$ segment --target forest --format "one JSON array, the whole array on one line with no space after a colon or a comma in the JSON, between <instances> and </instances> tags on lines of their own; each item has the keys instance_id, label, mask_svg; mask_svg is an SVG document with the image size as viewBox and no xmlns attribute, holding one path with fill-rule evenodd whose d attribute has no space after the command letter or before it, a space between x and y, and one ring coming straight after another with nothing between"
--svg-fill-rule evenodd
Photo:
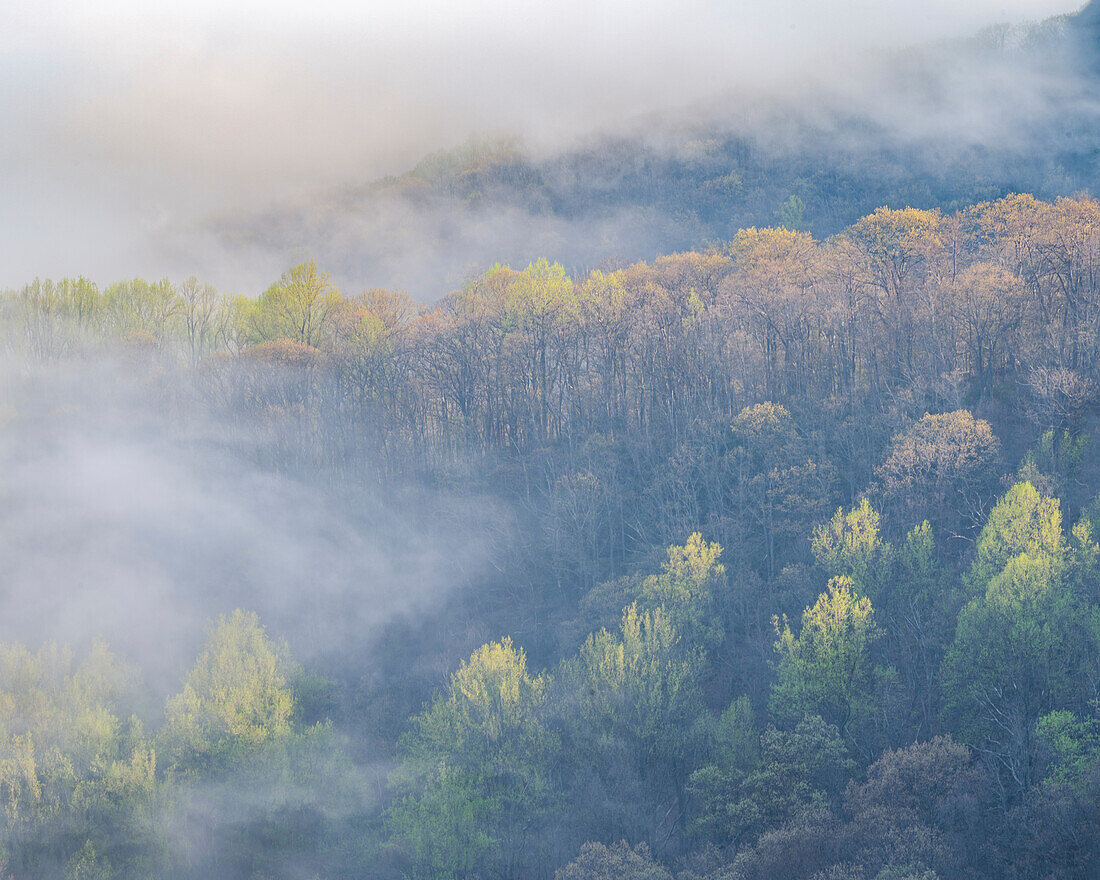
<instances>
[{"instance_id":1,"label":"forest","mask_svg":"<svg viewBox=\"0 0 1100 880\"><path fill-rule=\"evenodd\" d=\"M575 273L542 258L521 269L496 264L426 306L393 289L342 291L316 262L299 262L257 296L227 295L201 280L36 280L0 296L0 523L0 633L0 878L286 880L911 880L1088 878L1100 872L1100 407L1100 200L1015 194L952 211L881 207L822 241L791 223L742 229L713 247ZM180 469L178 482L141 479L123 496L94 481L47 505L58 519L91 497L97 522L43 532L33 498L70 479L47 464L61 433L123 437L117 471L140 470L152 448ZM347 562L367 555L367 531L386 553L431 556L446 576ZM234 542L254 498L271 495L259 527L275 535L254 564ZM198 573L174 593L170 569L133 568L126 583L110 583L131 550ZM164 517L171 544L143 547L119 525ZM155 633L194 625L197 636L184 654ZM85 549L29 569L17 556L55 557L64 543ZM219 488L215 505L181 488L199 480ZM130 607L129 631L99 625Z\"/></svg>"}]
</instances>

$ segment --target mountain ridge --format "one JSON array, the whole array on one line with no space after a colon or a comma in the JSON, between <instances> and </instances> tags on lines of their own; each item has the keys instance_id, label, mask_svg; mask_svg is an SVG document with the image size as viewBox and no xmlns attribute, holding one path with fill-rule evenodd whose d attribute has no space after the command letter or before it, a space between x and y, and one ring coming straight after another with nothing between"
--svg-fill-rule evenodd
<instances>
[{"instance_id":1,"label":"mountain ridge","mask_svg":"<svg viewBox=\"0 0 1100 880\"><path fill-rule=\"evenodd\" d=\"M542 154L513 136L472 138L457 147L428 154L405 173L336 189L296 202L210 221L212 233L235 247L310 253L345 283L405 288L421 299L435 299L478 270L499 261L521 264L544 255L578 270L605 262L636 260L725 241L741 227L783 224L828 237L881 204L949 209L1025 190L1047 198L1100 189L1100 114L1090 92L1100 66L1100 4L1092 2L1078 12L1021 28L991 28L966 41L930 46L870 61L878 90L854 80L777 102L747 99L720 113L639 122L638 130L594 136Z\"/></svg>"}]
</instances>

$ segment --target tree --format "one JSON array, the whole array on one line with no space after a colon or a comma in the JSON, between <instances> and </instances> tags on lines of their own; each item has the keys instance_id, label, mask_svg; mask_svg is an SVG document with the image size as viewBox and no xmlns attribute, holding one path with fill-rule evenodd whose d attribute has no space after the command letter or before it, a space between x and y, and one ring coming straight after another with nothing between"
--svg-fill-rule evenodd
<instances>
[{"instance_id":1,"label":"tree","mask_svg":"<svg viewBox=\"0 0 1100 880\"><path fill-rule=\"evenodd\" d=\"M229 346L232 340L232 322L234 315L230 304L211 284L200 282L195 276L191 276L179 286L178 293L181 304L181 313L191 362L193 366L205 355Z\"/></svg>"},{"instance_id":2,"label":"tree","mask_svg":"<svg viewBox=\"0 0 1100 880\"><path fill-rule=\"evenodd\" d=\"M976 555L964 582L972 595L980 594L993 577L1001 571L1011 558L1023 553L1033 557L1062 555L1064 542L1059 501L1055 498L1042 496L1031 483L1025 481L1014 485L994 506L976 544Z\"/></svg>"},{"instance_id":3,"label":"tree","mask_svg":"<svg viewBox=\"0 0 1100 880\"><path fill-rule=\"evenodd\" d=\"M162 736L171 767L182 772L210 772L271 740L286 736L291 730L294 702L290 681L294 669L284 652L270 641L256 614L237 610L230 615L219 617L211 627L207 641L198 659L186 678L181 692L167 700L166 725Z\"/></svg>"},{"instance_id":4,"label":"tree","mask_svg":"<svg viewBox=\"0 0 1100 880\"><path fill-rule=\"evenodd\" d=\"M542 440L561 429L561 414L555 395L561 384L560 332L568 328L577 306L574 284L562 265L540 258L514 277L511 307L515 315L522 354L522 370L532 399L530 415L536 439Z\"/></svg>"},{"instance_id":5,"label":"tree","mask_svg":"<svg viewBox=\"0 0 1100 880\"><path fill-rule=\"evenodd\" d=\"M250 306L245 316L244 338L251 344L282 339L317 348L326 340L330 325L341 302L341 296L328 274L318 269L315 262L311 260L290 268Z\"/></svg>"},{"instance_id":6,"label":"tree","mask_svg":"<svg viewBox=\"0 0 1100 880\"><path fill-rule=\"evenodd\" d=\"M452 675L447 691L434 699L431 706L412 720L412 729L399 743L399 764L391 780L396 799L388 815L392 841L407 857L416 877L463 877L475 871L513 873L540 859L533 831L553 792L549 761L558 749L556 737L548 730L544 715L549 679L528 674L525 654L507 639L482 646Z\"/></svg>"},{"instance_id":7,"label":"tree","mask_svg":"<svg viewBox=\"0 0 1100 880\"><path fill-rule=\"evenodd\" d=\"M845 784L855 766L839 730L816 715L805 715L788 731L769 725L760 737L759 758L740 785L735 799L726 805L726 818L729 823L728 837L736 841L752 841L792 820L809 818L828 812L838 801Z\"/></svg>"},{"instance_id":8,"label":"tree","mask_svg":"<svg viewBox=\"0 0 1100 880\"><path fill-rule=\"evenodd\" d=\"M167 278L153 283L138 278L128 281L118 282L105 289L103 297L103 314L106 324L117 336L134 340L147 339L159 343L170 337L175 329L182 310L182 302L176 289Z\"/></svg>"},{"instance_id":9,"label":"tree","mask_svg":"<svg viewBox=\"0 0 1100 880\"><path fill-rule=\"evenodd\" d=\"M1000 774L1009 799L1037 781L1039 748L1036 727L1040 715L1080 705L1100 638L1100 617L1088 598L1082 573L1092 564L1094 549L1086 522L1075 529L1073 548L1065 546L1058 500L1044 497L1028 482L1016 484L994 508L978 542L976 557L965 582L973 598L959 614L954 641L946 657L944 673L949 708L968 740Z\"/></svg>"},{"instance_id":10,"label":"tree","mask_svg":"<svg viewBox=\"0 0 1100 880\"><path fill-rule=\"evenodd\" d=\"M1092 440L1091 431L1072 432L1067 428L1058 433L1051 429L1045 430L1025 454L1016 474L1017 482L1030 482L1045 496L1057 496L1079 481L1081 467L1085 463Z\"/></svg>"},{"instance_id":11,"label":"tree","mask_svg":"<svg viewBox=\"0 0 1100 880\"><path fill-rule=\"evenodd\" d=\"M958 307L972 373L981 396L986 397L992 394L997 376L1006 373L1019 349L1017 336L1025 317L1028 304L1026 290L1022 280L1012 272L996 264L975 263L965 269L956 280Z\"/></svg>"},{"instance_id":12,"label":"tree","mask_svg":"<svg viewBox=\"0 0 1100 880\"><path fill-rule=\"evenodd\" d=\"M21 877L48 879L65 875L66 865L84 864L115 864L118 869L149 875L157 866L157 844L152 809L156 783L156 755L136 717L125 721L124 708L135 701L134 677L101 642L96 642L78 664L69 649L49 643L33 654L21 646L0 646L0 813L5 866Z\"/></svg>"},{"instance_id":13,"label":"tree","mask_svg":"<svg viewBox=\"0 0 1100 880\"><path fill-rule=\"evenodd\" d=\"M814 606L803 611L800 634L795 636L784 616L781 627L778 617L774 621L778 640L774 646L779 656L777 681L772 689L769 706L778 718L792 720L807 714L818 714L835 725L847 736L849 722L866 704L872 687L871 646L879 636L870 599L854 593L851 578L835 577L830 580L827 591L820 596Z\"/></svg>"},{"instance_id":14,"label":"tree","mask_svg":"<svg viewBox=\"0 0 1100 880\"><path fill-rule=\"evenodd\" d=\"M1001 775L1010 798L1038 780L1036 722L1045 712L1078 704L1083 666L1100 646L1100 622L1095 609L1083 604L1068 582L1062 555L1022 552L1008 560L1002 571L990 580L983 595L972 600L959 615L955 638L946 658L944 671L949 707L960 723L961 732Z\"/></svg>"},{"instance_id":15,"label":"tree","mask_svg":"<svg viewBox=\"0 0 1100 880\"><path fill-rule=\"evenodd\" d=\"M597 585L581 599L576 616L566 627L575 642L581 641L590 634L620 622L625 609L636 602L642 610L654 611L662 607L684 645L697 646L705 652L714 649L722 640L724 632L719 607L719 600L725 581L725 566L719 562L723 548L717 543L704 540L700 533L692 533L684 545L673 545L667 548L667 558L659 573L646 576L628 575Z\"/></svg>"},{"instance_id":16,"label":"tree","mask_svg":"<svg viewBox=\"0 0 1100 880\"><path fill-rule=\"evenodd\" d=\"M812 348L816 315L815 286L818 280L818 246L809 233L800 231L799 203L788 200L786 222L781 222L781 228L765 229L752 228L740 230L731 242L729 248L736 270L724 286L747 313L750 328L764 356L766 394L788 393L805 388L805 377L797 366Z\"/></svg>"},{"instance_id":17,"label":"tree","mask_svg":"<svg viewBox=\"0 0 1100 880\"><path fill-rule=\"evenodd\" d=\"M776 218L779 226L791 230L802 230L807 229L803 217L805 206L801 198L796 194L791 194L780 204Z\"/></svg>"},{"instance_id":18,"label":"tree","mask_svg":"<svg viewBox=\"0 0 1100 880\"><path fill-rule=\"evenodd\" d=\"M746 513L761 538L764 567L769 576L773 575L780 550L796 541L804 541L812 523L820 519L827 508L834 472L829 463L815 461L806 442L799 434L790 413L785 407L770 402L744 408L732 424L735 446L731 454L734 473L734 509Z\"/></svg>"},{"instance_id":19,"label":"tree","mask_svg":"<svg viewBox=\"0 0 1100 880\"><path fill-rule=\"evenodd\" d=\"M880 591L889 583L893 558L893 549L879 538L880 518L867 499L862 497L859 505L846 514L839 507L830 521L813 529L812 550L819 564L825 568L831 577L849 577L858 595L879 597Z\"/></svg>"},{"instance_id":20,"label":"tree","mask_svg":"<svg viewBox=\"0 0 1100 880\"><path fill-rule=\"evenodd\" d=\"M911 529L896 556L895 576L891 588L885 592L878 606L891 623L886 635L913 706L913 722L920 731L934 728L939 695L940 665L962 600L961 593L949 572L940 562L930 524L926 521Z\"/></svg>"},{"instance_id":21,"label":"tree","mask_svg":"<svg viewBox=\"0 0 1100 880\"><path fill-rule=\"evenodd\" d=\"M940 237L942 218L939 212L907 208L899 210L881 206L871 214L860 219L847 231L846 236L864 262L865 283L877 293L876 315L887 332L886 342L891 352L890 366L896 373L890 378L896 381L915 374L916 324L915 305L919 300L914 294L924 283L942 257L943 243Z\"/></svg>"},{"instance_id":22,"label":"tree","mask_svg":"<svg viewBox=\"0 0 1100 880\"><path fill-rule=\"evenodd\" d=\"M960 524L975 525L984 518L987 500L996 483L1001 447L988 422L976 419L967 409L935 415L927 414L907 431L894 437L886 459L875 471L884 501L907 526L928 519L938 534L953 534Z\"/></svg>"},{"instance_id":23,"label":"tree","mask_svg":"<svg viewBox=\"0 0 1100 880\"><path fill-rule=\"evenodd\" d=\"M868 876L887 877L924 876L924 871L935 877L974 876L988 861L981 849L987 834L988 815L986 782L969 749L946 736L884 752L868 769L865 783L851 783L845 796L852 861L865 867Z\"/></svg>"},{"instance_id":24,"label":"tree","mask_svg":"<svg viewBox=\"0 0 1100 880\"><path fill-rule=\"evenodd\" d=\"M942 218L939 212L911 208L899 209L880 207L871 214L859 219L849 230L847 235L869 261L874 283L880 286L884 292L896 299L902 295L905 287L924 269L942 246L939 234Z\"/></svg>"},{"instance_id":25,"label":"tree","mask_svg":"<svg viewBox=\"0 0 1100 880\"><path fill-rule=\"evenodd\" d=\"M66 880L110 880L114 875L110 861L97 855L96 850L91 841L85 841L84 845L70 860L66 868Z\"/></svg>"},{"instance_id":26,"label":"tree","mask_svg":"<svg viewBox=\"0 0 1100 880\"><path fill-rule=\"evenodd\" d=\"M88 279L82 277L75 279L63 279L55 283L48 279L37 279L23 287L19 294L19 308L25 341L33 358L47 361L69 354L79 341L90 339L102 309L103 300L96 285Z\"/></svg>"},{"instance_id":27,"label":"tree","mask_svg":"<svg viewBox=\"0 0 1100 880\"><path fill-rule=\"evenodd\" d=\"M747 697L739 697L713 722L708 730L709 762L691 774L689 790L696 803L696 813L693 826L709 840L719 845L725 845L735 841L741 829L742 817L737 809L740 793L747 773L758 765L760 747L760 733L755 727L751 703Z\"/></svg>"},{"instance_id":28,"label":"tree","mask_svg":"<svg viewBox=\"0 0 1100 880\"><path fill-rule=\"evenodd\" d=\"M632 327L631 296L624 282L624 275L621 271L605 273L597 270L589 274L577 292L579 314L583 326L591 338L595 370L591 380L602 390L597 396L601 424L612 434L622 429L627 413L626 389L629 365L629 343Z\"/></svg>"},{"instance_id":29,"label":"tree","mask_svg":"<svg viewBox=\"0 0 1100 880\"><path fill-rule=\"evenodd\" d=\"M1064 367L1052 367L1039 364L1032 367L1027 376L1027 387L1032 399L1031 407L1028 413L1030 420L1039 426L1051 431L1061 430L1072 435L1072 431L1077 429L1096 396L1096 383L1092 378L1077 371Z\"/></svg>"},{"instance_id":30,"label":"tree","mask_svg":"<svg viewBox=\"0 0 1100 880\"><path fill-rule=\"evenodd\" d=\"M655 842L687 823L685 789L695 748L694 726L703 708L698 683L703 658L699 649L683 645L664 607L642 611L636 603L625 609L618 635L604 630L589 637L576 656L564 662L562 677L573 751L579 762L577 783L585 787L599 783L607 833ZM598 818L591 825L602 827Z\"/></svg>"},{"instance_id":31,"label":"tree","mask_svg":"<svg viewBox=\"0 0 1100 880\"><path fill-rule=\"evenodd\" d=\"M577 858L555 872L555 880L672 880L672 874L665 867L654 861L646 844L642 842L632 849L624 840L609 847L594 841L583 845Z\"/></svg>"},{"instance_id":32,"label":"tree","mask_svg":"<svg viewBox=\"0 0 1100 880\"><path fill-rule=\"evenodd\" d=\"M649 609L664 608L672 625L687 645L697 645L705 651L714 649L722 640L723 628L717 609L719 591L724 581L725 567L718 561L723 549L717 542L709 543L697 532L692 534L684 545L675 545L668 548L668 560L662 567L662 573L645 578L638 591L638 600L642 607Z\"/></svg>"},{"instance_id":33,"label":"tree","mask_svg":"<svg viewBox=\"0 0 1100 880\"><path fill-rule=\"evenodd\" d=\"M1050 712L1040 717L1036 725L1036 735L1046 755L1047 774L1044 779L1051 782L1083 787L1100 766L1100 716L1094 711L1091 716L1082 718L1070 711L1062 709Z\"/></svg>"},{"instance_id":34,"label":"tree","mask_svg":"<svg viewBox=\"0 0 1100 880\"><path fill-rule=\"evenodd\" d=\"M326 839L341 816L357 810L362 788L330 722L302 726L297 697L307 683L282 646L273 644L255 614L238 610L211 623L207 642L185 680L182 691L167 701L166 721L159 738L160 751L167 756L166 792L156 817L159 827L173 829L172 856L200 876L270 876L278 870L297 874L321 863ZM347 839L348 853L360 854L359 840Z\"/></svg>"}]
</instances>

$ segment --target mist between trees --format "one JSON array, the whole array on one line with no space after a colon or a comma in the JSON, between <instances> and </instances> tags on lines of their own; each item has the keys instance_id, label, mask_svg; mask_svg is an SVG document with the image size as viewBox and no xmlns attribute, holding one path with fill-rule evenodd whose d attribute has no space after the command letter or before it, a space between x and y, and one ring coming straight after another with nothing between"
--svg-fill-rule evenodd
<instances>
[{"instance_id":1,"label":"mist between trees","mask_svg":"<svg viewBox=\"0 0 1100 880\"><path fill-rule=\"evenodd\" d=\"M13 877L316 878L841 878L1086 877L1100 866L1100 545L1100 473L1093 452L1100 370L1100 203L1085 197L1046 202L1019 194L953 214L883 207L827 242L787 228L743 229L725 246L572 277L551 262L488 269L429 307L380 288L346 297L313 262L294 266L257 298L229 297L198 281L36 281L4 296L0 617L0 794L5 872Z\"/></svg>"}]
</instances>

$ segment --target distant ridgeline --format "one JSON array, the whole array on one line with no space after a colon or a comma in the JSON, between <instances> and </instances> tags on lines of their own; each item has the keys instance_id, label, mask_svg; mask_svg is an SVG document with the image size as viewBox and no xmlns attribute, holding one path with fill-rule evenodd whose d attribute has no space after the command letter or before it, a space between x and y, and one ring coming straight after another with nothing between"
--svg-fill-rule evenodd
<instances>
[{"instance_id":1,"label":"distant ridgeline","mask_svg":"<svg viewBox=\"0 0 1100 880\"><path fill-rule=\"evenodd\" d=\"M231 246L290 253L303 247L341 278L369 277L424 299L495 261L524 264L542 255L572 268L592 267L611 257L630 262L729 240L741 227L781 225L826 238L883 204L954 210L1023 190L1047 199L1100 190L1100 109L1093 99L1100 82L1100 13L1092 3L1081 12L1029 26L991 28L976 37L882 56L846 86L829 75L793 94L741 94L727 107L644 121L633 128L537 155L511 139L483 140L427 157L409 173L211 222L213 232Z\"/></svg>"}]
</instances>

